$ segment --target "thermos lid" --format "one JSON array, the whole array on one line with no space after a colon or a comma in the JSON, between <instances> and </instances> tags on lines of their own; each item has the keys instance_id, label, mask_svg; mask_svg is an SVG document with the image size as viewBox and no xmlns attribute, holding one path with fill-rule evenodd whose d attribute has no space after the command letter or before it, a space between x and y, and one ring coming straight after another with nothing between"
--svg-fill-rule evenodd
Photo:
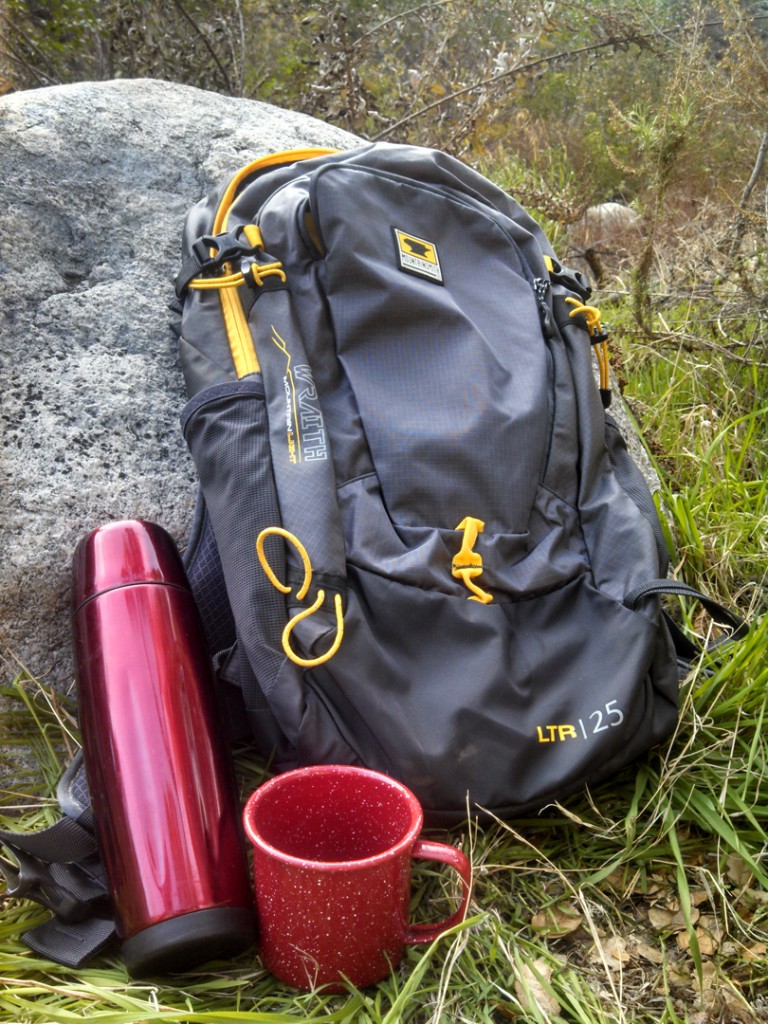
<instances>
[{"instance_id":1,"label":"thermos lid","mask_svg":"<svg viewBox=\"0 0 768 1024\"><path fill-rule=\"evenodd\" d=\"M86 601L106 591L138 583L156 583L189 588L182 561L173 540L165 530L153 523L140 520L114 521L87 534L77 545L73 558L73 605L76 610Z\"/></svg>"}]
</instances>

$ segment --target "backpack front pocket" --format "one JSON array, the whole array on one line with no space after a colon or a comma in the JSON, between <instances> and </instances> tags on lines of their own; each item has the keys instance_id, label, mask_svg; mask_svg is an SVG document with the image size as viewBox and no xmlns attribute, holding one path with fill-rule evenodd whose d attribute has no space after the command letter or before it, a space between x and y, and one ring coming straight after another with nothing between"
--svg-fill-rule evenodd
<instances>
[{"instance_id":1,"label":"backpack front pocket","mask_svg":"<svg viewBox=\"0 0 768 1024\"><path fill-rule=\"evenodd\" d=\"M365 169L336 166L316 175L311 193L313 212L323 245L322 273L340 361L355 396L366 438L388 512L396 526L453 529L468 515L483 521L490 533L525 534L546 457L550 424L550 368L536 297L514 240L481 205L406 179Z\"/></svg>"}]
</instances>

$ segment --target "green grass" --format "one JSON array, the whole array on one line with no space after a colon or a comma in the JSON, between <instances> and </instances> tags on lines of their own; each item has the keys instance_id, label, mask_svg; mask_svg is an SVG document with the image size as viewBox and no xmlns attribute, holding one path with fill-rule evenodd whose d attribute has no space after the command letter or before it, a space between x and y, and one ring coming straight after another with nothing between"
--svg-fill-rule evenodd
<instances>
[{"instance_id":1,"label":"green grass","mask_svg":"<svg viewBox=\"0 0 768 1024\"><path fill-rule=\"evenodd\" d=\"M768 572L768 361L764 339L766 319L740 318L726 333L721 320L709 325L705 318L712 303L681 306L660 317L660 336L648 340L627 326L625 308L605 312L609 317L616 313L615 329L627 383L625 394L658 461L663 498L673 523L679 574L693 584L701 584L725 601L735 601L744 609L768 611L766 576Z\"/></svg>"},{"instance_id":2,"label":"green grass","mask_svg":"<svg viewBox=\"0 0 768 1024\"><path fill-rule=\"evenodd\" d=\"M611 781L529 819L458 830L450 838L471 855L475 880L473 906L465 924L425 950L410 949L392 977L373 989L336 996L290 992L262 969L253 950L235 960L154 983L129 981L118 956L104 957L76 972L36 959L20 941L20 933L46 916L35 904L7 899L0 920L0 1019L18 1024L55 1024L83 1019L112 1024L164 1021L345 1022L352 1024L554 1022L573 1024L702 1024L706 1021L768 1021L768 731L766 724L768 621L765 598L767 498L765 366L691 343L693 316L688 308L659 340L639 340L615 309L628 400L641 422L659 467L678 574L752 617L752 631L717 661L702 656L683 685L676 735ZM17 785L2 794L0 826L17 828L20 820L31 828L55 820L54 782L75 746L72 708L23 674L4 687L9 707L1 722L0 747L11 761L23 745L31 749L35 763ZM445 914L453 892L449 874L417 866L414 877L413 914L426 917ZM241 750L236 761L244 795L263 778L262 770ZM690 606L682 612L690 627L705 635L708 626Z\"/></svg>"}]
</instances>

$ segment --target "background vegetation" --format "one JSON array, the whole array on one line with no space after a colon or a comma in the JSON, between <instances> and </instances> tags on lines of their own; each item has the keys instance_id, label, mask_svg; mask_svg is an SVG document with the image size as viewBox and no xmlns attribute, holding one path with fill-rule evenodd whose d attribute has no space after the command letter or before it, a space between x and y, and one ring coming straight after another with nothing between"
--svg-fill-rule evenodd
<instances>
[{"instance_id":1,"label":"background vegetation","mask_svg":"<svg viewBox=\"0 0 768 1024\"><path fill-rule=\"evenodd\" d=\"M751 0L387 0L239 0L0 2L0 74L4 91L110 77L158 77L275 103L329 120L363 136L434 145L460 156L505 186L542 221L562 258L589 272L613 336L615 378L639 423L660 476L676 573L753 620L752 633L718 662L703 656L683 685L680 724L674 739L609 784L536 818L457 835L474 856L476 916L426 954L412 951L391 981L349 997L296 996L273 981L251 956L161 985L128 984L119 959L106 958L77 974L33 960L17 935L42 917L34 904L7 899L0 929L0 1016L13 1022L266 1021L434 1022L483 1021L651 1022L768 1021L768 829L766 709L768 469L766 311L768 304L768 3ZM77 737L69 702L21 673L7 672L5 690L19 709L0 725L5 756L31 737L40 765L3 799L3 820L39 824L56 818L51 792ZM631 208L634 227L596 241L585 233L586 208L611 200ZM416 876L414 914L444 909L446 878L423 871ZM237 758L244 794L262 777L244 750ZM691 630L705 636L711 625L688 606L677 609Z\"/></svg>"}]
</instances>

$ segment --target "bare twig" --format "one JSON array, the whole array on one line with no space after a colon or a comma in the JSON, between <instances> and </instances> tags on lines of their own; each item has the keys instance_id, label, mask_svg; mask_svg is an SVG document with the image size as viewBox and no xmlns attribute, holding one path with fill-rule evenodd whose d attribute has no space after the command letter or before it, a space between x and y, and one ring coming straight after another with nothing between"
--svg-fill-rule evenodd
<instances>
[{"instance_id":1,"label":"bare twig","mask_svg":"<svg viewBox=\"0 0 768 1024\"><path fill-rule=\"evenodd\" d=\"M768 155L768 131L765 131L762 139L751 175L742 193L738 209L738 213L731 230L731 242L728 253L730 259L734 258L741 245L745 234L747 221L746 210L753 191L762 172ZM768 183L766 187L768 197Z\"/></svg>"},{"instance_id":2,"label":"bare twig","mask_svg":"<svg viewBox=\"0 0 768 1024\"><path fill-rule=\"evenodd\" d=\"M245 26L242 4L239 0L235 0L235 5L238 19L239 39L239 44L238 77L237 95L242 96L244 88L246 57L246 49Z\"/></svg>"},{"instance_id":3,"label":"bare twig","mask_svg":"<svg viewBox=\"0 0 768 1024\"><path fill-rule=\"evenodd\" d=\"M0 9L0 19L5 22L7 27L3 32L3 43L11 60L22 67L34 77L42 85L49 85L56 84L58 80L45 73L40 67L33 66L11 41L11 30L44 62L48 61L38 45L28 34L23 32L16 24L11 21L8 15L4 10Z\"/></svg>"},{"instance_id":4,"label":"bare twig","mask_svg":"<svg viewBox=\"0 0 768 1024\"><path fill-rule=\"evenodd\" d=\"M457 0L429 0L410 9L388 17L376 24L366 31L362 33L356 42L359 42L375 34L393 22L420 13L425 10L446 6L457 2Z\"/></svg>"},{"instance_id":5,"label":"bare twig","mask_svg":"<svg viewBox=\"0 0 768 1024\"><path fill-rule=\"evenodd\" d=\"M221 75L228 93L234 94L233 86L229 75L216 52L208 37L196 21L188 12L180 0L173 0L175 6L181 15L188 23L192 28L195 33L199 36Z\"/></svg>"}]
</instances>

